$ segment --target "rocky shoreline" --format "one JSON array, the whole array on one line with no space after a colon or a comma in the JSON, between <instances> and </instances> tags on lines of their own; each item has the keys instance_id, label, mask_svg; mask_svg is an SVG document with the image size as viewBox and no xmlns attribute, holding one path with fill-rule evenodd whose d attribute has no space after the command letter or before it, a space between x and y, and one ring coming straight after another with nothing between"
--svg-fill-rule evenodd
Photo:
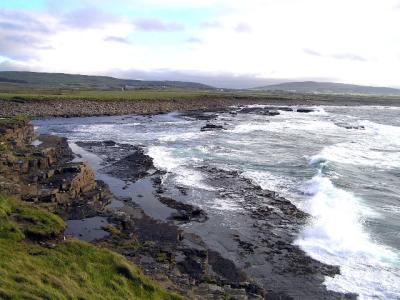
<instances>
[{"instance_id":1,"label":"rocky shoreline","mask_svg":"<svg viewBox=\"0 0 400 300\"><path fill-rule=\"evenodd\" d=\"M103 218L100 229L106 233L103 237L92 239L92 243L119 253L139 266L145 274L157 281L162 287L193 299L263 299L264 292L230 261L224 258L218 253L208 248L198 236L185 232L172 222L161 222L150 217L135 203L126 199L115 198L105 183L95 179L95 174L87 163L73 160L73 154L65 139L54 136L34 136L32 125L26 120L17 121L11 124L7 123L0 126L2 151L0 158L0 191L26 201L33 202L59 214L69 225L69 220L81 220L75 237L82 238L89 222L95 218ZM143 154L139 149L126 148L121 161L136 170L141 168L140 172L131 173L128 179L131 183L141 178L146 174L154 176L153 184L149 187L155 190L160 189L159 174L155 174L151 159ZM165 198L161 201L168 204L177 214L174 218L178 223L184 221L203 221L206 217L201 210ZM125 173L112 173L122 166L120 158L113 163L104 167L104 171L118 176ZM121 201L124 205L112 208L113 201ZM114 145L106 142L101 145Z\"/></svg>"},{"instance_id":2,"label":"rocky shoreline","mask_svg":"<svg viewBox=\"0 0 400 300\"><path fill-rule=\"evenodd\" d=\"M204 109L211 110L226 109L232 106L256 104L273 105L277 106L296 105L303 106L326 105L358 106L361 105L386 105L399 106L400 103L397 98L384 97L333 95L278 93L266 96L248 96L238 93L235 95L214 97L206 96L200 99L147 100L80 100L76 99L62 100L25 100L18 97L13 97L16 99L4 100L0 99L0 116L15 116L24 115L32 118L45 117L73 117L114 115L137 114L152 114L179 111L199 110Z\"/></svg>"},{"instance_id":3,"label":"rocky shoreline","mask_svg":"<svg viewBox=\"0 0 400 300\"><path fill-rule=\"evenodd\" d=\"M185 201L191 191L179 186L167 186L163 181L164 172L157 169L143 147L117 143L113 141L79 142L75 144L73 154L66 139L48 135L34 136L32 125L27 121L17 121L14 125L1 127L3 143L11 143L13 150L1 156L0 188L2 192L15 195L26 201L33 201L50 208L64 218L73 230L72 235L119 253L140 267L144 273L159 282L162 287L193 299L355 299L357 295L336 293L327 290L323 284L324 276L333 276L339 273L338 267L325 265L309 257L293 243L300 227L307 221L308 216L299 210L289 201L270 191L264 190L235 172L204 166L199 168L218 189L214 197L244 199L240 203L243 209L251 218L251 223L245 225L250 229L247 235L232 234L224 240L235 248L235 254L225 253L223 249L211 246L206 240L208 235L202 232L201 227L209 218L207 212ZM244 111L240 108L231 113L248 113L275 114L272 108ZM199 111L186 113L188 117L212 119L212 115ZM198 223L199 232L188 231L180 225ZM94 172L86 161L91 159L88 154L94 155L98 159ZM156 215L151 215L141 205L149 206Z\"/></svg>"}]
</instances>

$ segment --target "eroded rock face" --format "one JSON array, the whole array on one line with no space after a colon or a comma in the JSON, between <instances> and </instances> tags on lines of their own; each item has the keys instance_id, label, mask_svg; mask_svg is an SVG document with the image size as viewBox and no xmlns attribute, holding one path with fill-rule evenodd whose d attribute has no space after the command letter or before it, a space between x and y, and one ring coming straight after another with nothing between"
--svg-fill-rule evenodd
<instances>
[{"instance_id":1,"label":"eroded rock face","mask_svg":"<svg viewBox=\"0 0 400 300\"><path fill-rule=\"evenodd\" d=\"M88 205L98 210L105 206L110 200L111 195L104 184L95 180L95 174L87 163L72 163L73 154L65 138L48 135L42 135L35 138L33 127L28 121L4 122L0 126L0 142L2 147L0 153L0 192L13 195L25 201L50 203L55 209L61 211L65 217L69 210L65 207L72 208L78 205ZM37 143L32 143L33 139Z\"/></svg>"},{"instance_id":2,"label":"eroded rock face","mask_svg":"<svg viewBox=\"0 0 400 300\"><path fill-rule=\"evenodd\" d=\"M12 119L8 120L4 119L0 119L0 143L8 143L13 146L20 147L31 142L33 135L33 128L27 120L19 119Z\"/></svg>"}]
</instances>

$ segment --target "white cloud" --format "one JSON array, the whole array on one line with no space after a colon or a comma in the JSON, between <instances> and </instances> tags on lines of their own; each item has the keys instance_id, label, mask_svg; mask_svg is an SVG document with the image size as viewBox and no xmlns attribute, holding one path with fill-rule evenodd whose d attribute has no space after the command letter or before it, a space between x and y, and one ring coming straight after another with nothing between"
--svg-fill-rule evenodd
<instances>
[{"instance_id":1,"label":"white cloud","mask_svg":"<svg viewBox=\"0 0 400 300\"><path fill-rule=\"evenodd\" d=\"M171 10L182 8L219 8L217 13L212 19L206 20L196 26L186 26L183 32L169 32L182 28L175 24L181 24L181 20L159 20L156 25L160 28L167 28L163 40L159 40L153 31L146 33L153 42L148 43L135 40L136 33L139 28L134 26L134 22L125 17L111 18L100 27L89 26L84 30L76 26L62 27L62 20L56 15L41 15L41 19L56 29L57 34L45 34L41 36L48 47L34 52L34 58L26 62L30 67L48 71L56 71L88 73L106 73L116 69L125 72L134 69L148 72L164 69L183 72L187 71L208 74L212 77L218 74L235 74L242 77L251 74L258 78L334 78L339 81L353 83L400 86L399 70L400 36L400 10L394 9L398 4L397 0L378 1L374 0L249 0L245 1L209 0L198 1L192 0L150 0L139 5L151 7L167 7ZM169 34L182 34L174 43L166 43ZM129 5L134 2L119 0L120 5ZM0 37L5 35L5 29L0 29ZM154 22L145 26L154 28ZM101 23L101 18L95 20Z\"/></svg>"}]
</instances>

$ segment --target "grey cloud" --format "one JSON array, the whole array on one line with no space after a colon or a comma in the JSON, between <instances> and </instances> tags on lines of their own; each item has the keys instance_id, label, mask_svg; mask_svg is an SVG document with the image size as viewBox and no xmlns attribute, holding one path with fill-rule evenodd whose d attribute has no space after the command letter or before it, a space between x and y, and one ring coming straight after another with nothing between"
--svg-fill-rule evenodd
<instances>
[{"instance_id":1,"label":"grey cloud","mask_svg":"<svg viewBox=\"0 0 400 300\"><path fill-rule=\"evenodd\" d=\"M358 55L350 53L339 53L337 54L332 54L334 55L330 56L336 59L344 60L361 61L366 61L367 59Z\"/></svg>"},{"instance_id":2,"label":"grey cloud","mask_svg":"<svg viewBox=\"0 0 400 300\"><path fill-rule=\"evenodd\" d=\"M102 11L94 7L85 7L85 8L74 10L65 14L61 18L61 23L66 26L71 27L83 29L100 27L100 28L107 24L117 21L117 19L115 16Z\"/></svg>"},{"instance_id":3,"label":"grey cloud","mask_svg":"<svg viewBox=\"0 0 400 300\"><path fill-rule=\"evenodd\" d=\"M113 36L109 36L105 38L104 41L111 42L113 42L125 44L131 44L129 40L125 38Z\"/></svg>"},{"instance_id":4,"label":"grey cloud","mask_svg":"<svg viewBox=\"0 0 400 300\"><path fill-rule=\"evenodd\" d=\"M303 51L305 53L309 55L316 56L322 56L322 54L314 50L308 48L304 48Z\"/></svg>"},{"instance_id":5,"label":"grey cloud","mask_svg":"<svg viewBox=\"0 0 400 300\"><path fill-rule=\"evenodd\" d=\"M7 57L11 59L22 60L26 60L36 57L36 51L43 49L40 39L27 35L0 35L0 55Z\"/></svg>"},{"instance_id":6,"label":"grey cloud","mask_svg":"<svg viewBox=\"0 0 400 300\"><path fill-rule=\"evenodd\" d=\"M21 30L27 28L24 25L10 22L2 21L0 23L0 28L3 30Z\"/></svg>"},{"instance_id":7,"label":"grey cloud","mask_svg":"<svg viewBox=\"0 0 400 300\"><path fill-rule=\"evenodd\" d=\"M53 31L45 24L33 16L29 14L22 12L10 10L0 9L0 31L8 30L15 31L27 30L31 32L44 33L49 33Z\"/></svg>"},{"instance_id":8,"label":"grey cloud","mask_svg":"<svg viewBox=\"0 0 400 300\"><path fill-rule=\"evenodd\" d=\"M184 29L184 27L182 24L175 22L165 22L159 19L155 18L141 18L143 19L138 19L134 21L134 23L135 27L139 30L146 31L162 31L166 32L173 31L179 31Z\"/></svg>"},{"instance_id":9,"label":"grey cloud","mask_svg":"<svg viewBox=\"0 0 400 300\"><path fill-rule=\"evenodd\" d=\"M239 33L248 33L252 31L252 29L248 24L244 23L240 23L235 27L235 31Z\"/></svg>"},{"instance_id":10,"label":"grey cloud","mask_svg":"<svg viewBox=\"0 0 400 300\"><path fill-rule=\"evenodd\" d=\"M41 21L39 17L22 11L6 10L0 10L0 55L15 60L25 61L37 57L39 51L51 48L47 45L46 41L49 35L53 34L55 31L51 30Z\"/></svg>"}]
</instances>

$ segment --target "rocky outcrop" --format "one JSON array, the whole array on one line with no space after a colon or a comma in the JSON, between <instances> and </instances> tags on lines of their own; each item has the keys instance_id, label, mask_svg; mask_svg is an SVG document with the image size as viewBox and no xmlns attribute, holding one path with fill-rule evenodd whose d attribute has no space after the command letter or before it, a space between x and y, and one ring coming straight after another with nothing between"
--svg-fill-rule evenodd
<instances>
[{"instance_id":1,"label":"rocky outcrop","mask_svg":"<svg viewBox=\"0 0 400 300\"><path fill-rule=\"evenodd\" d=\"M242 113L256 114L270 116L280 115L279 111L276 110L276 108L270 107L246 107L241 109L237 112Z\"/></svg>"},{"instance_id":2,"label":"rocky outcrop","mask_svg":"<svg viewBox=\"0 0 400 300\"><path fill-rule=\"evenodd\" d=\"M33 127L29 125L29 121L25 119L21 118L0 118L0 143L4 145L5 144L9 144L14 147L21 147L31 142L33 135Z\"/></svg>"},{"instance_id":3,"label":"rocky outcrop","mask_svg":"<svg viewBox=\"0 0 400 300\"><path fill-rule=\"evenodd\" d=\"M48 135L34 136L33 126L27 121L23 120L4 119L0 126L0 142L2 147L0 154L0 192L13 195L25 201L47 203L57 211L62 212L65 217L68 213L69 209L83 204L95 210L104 207L110 200L111 195L104 184L95 180L95 175L88 164L79 162L70 162L74 157L65 138Z\"/></svg>"}]
</instances>

